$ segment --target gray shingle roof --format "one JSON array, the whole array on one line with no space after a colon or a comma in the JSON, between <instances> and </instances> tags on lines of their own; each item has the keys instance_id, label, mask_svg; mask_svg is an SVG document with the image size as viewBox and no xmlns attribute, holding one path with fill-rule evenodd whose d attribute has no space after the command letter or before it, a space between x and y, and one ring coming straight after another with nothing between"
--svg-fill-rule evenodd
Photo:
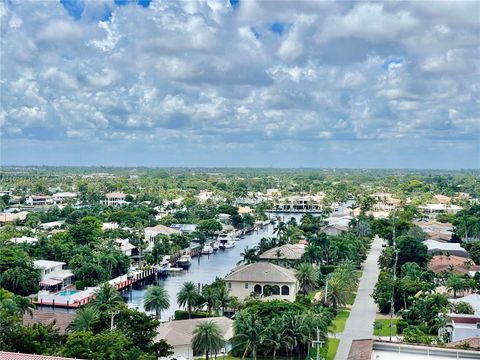
<instances>
[{"instance_id":1,"label":"gray shingle roof","mask_svg":"<svg viewBox=\"0 0 480 360\"><path fill-rule=\"evenodd\" d=\"M243 265L235 269L223 279L226 281L234 281L257 282L287 283L294 283L297 281L295 277L295 271L267 262L259 262L250 264Z\"/></svg>"}]
</instances>

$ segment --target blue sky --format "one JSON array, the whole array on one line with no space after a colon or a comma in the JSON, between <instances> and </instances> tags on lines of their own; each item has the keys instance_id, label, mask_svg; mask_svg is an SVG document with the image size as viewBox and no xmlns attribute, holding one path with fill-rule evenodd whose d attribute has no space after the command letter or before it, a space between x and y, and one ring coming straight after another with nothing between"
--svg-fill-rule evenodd
<instances>
[{"instance_id":1,"label":"blue sky","mask_svg":"<svg viewBox=\"0 0 480 360\"><path fill-rule=\"evenodd\" d=\"M1 49L2 55L0 90L1 164L155 166L430 168L480 168L479 63L479 2L413 2L241 1L74 0L50 1L8 1L0 2Z\"/></svg>"}]
</instances>

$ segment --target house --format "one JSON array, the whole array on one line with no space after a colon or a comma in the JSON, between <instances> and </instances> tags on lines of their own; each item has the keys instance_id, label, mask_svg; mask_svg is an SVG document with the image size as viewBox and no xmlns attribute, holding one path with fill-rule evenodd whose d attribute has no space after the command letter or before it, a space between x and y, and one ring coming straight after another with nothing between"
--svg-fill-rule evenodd
<instances>
[{"instance_id":1,"label":"house","mask_svg":"<svg viewBox=\"0 0 480 360\"><path fill-rule=\"evenodd\" d=\"M346 232L350 229L348 227L340 225L341 224L331 224L333 225L328 225L323 228L322 231L328 235L329 235L333 236L338 235L344 232Z\"/></svg>"},{"instance_id":2,"label":"house","mask_svg":"<svg viewBox=\"0 0 480 360\"><path fill-rule=\"evenodd\" d=\"M196 230L197 225L195 224L173 224L169 227L171 228L178 231L183 234L189 234L195 232Z\"/></svg>"},{"instance_id":3,"label":"house","mask_svg":"<svg viewBox=\"0 0 480 360\"><path fill-rule=\"evenodd\" d=\"M248 206L240 206L238 209L238 214L242 216L254 214L253 213L256 211Z\"/></svg>"},{"instance_id":4,"label":"house","mask_svg":"<svg viewBox=\"0 0 480 360\"><path fill-rule=\"evenodd\" d=\"M227 214L220 213L219 215L218 213L218 218L220 222L225 224L229 222L230 218L230 216L231 215Z\"/></svg>"},{"instance_id":5,"label":"house","mask_svg":"<svg viewBox=\"0 0 480 360\"><path fill-rule=\"evenodd\" d=\"M438 255L451 255L468 258L469 254L465 249L461 247L459 243L442 242L430 239L423 242L423 244L427 246L428 252L429 254Z\"/></svg>"},{"instance_id":6,"label":"house","mask_svg":"<svg viewBox=\"0 0 480 360\"><path fill-rule=\"evenodd\" d=\"M373 206L373 210L379 212L390 212L397 208L401 203L401 199L395 199L391 193L382 192L378 192L371 195L376 201L376 202Z\"/></svg>"},{"instance_id":7,"label":"house","mask_svg":"<svg viewBox=\"0 0 480 360\"><path fill-rule=\"evenodd\" d=\"M447 348L464 348L480 350L480 337L472 337L474 338L469 338L461 340L448 343L446 345Z\"/></svg>"},{"instance_id":8,"label":"house","mask_svg":"<svg viewBox=\"0 0 480 360\"><path fill-rule=\"evenodd\" d=\"M353 340L350 349L347 360L416 360L457 359L478 359L480 354L476 351L455 349L448 349L441 347L428 346L424 345L389 342L385 342L369 339Z\"/></svg>"},{"instance_id":9,"label":"house","mask_svg":"<svg viewBox=\"0 0 480 360\"><path fill-rule=\"evenodd\" d=\"M122 252L127 256L131 257L133 255L133 251L137 248L135 246L130 243L128 239L115 239L116 243L121 252Z\"/></svg>"},{"instance_id":10,"label":"house","mask_svg":"<svg viewBox=\"0 0 480 360\"><path fill-rule=\"evenodd\" d=\"M144 229L144 238L147 243L148 243L147 248L147 250L151 250L153 249L154 241L157 236L161 234L166 235L177 234L181 233L179 231L163 225L157 225L153 227L148 227Z\"/></svg>"},{"instance_id":11,"label":"house","mask_svg":"<svg viewBox=\"0 0 480 360\"><path fill-rule=\"evenodd\" d=\"M470 304L474 310L476 315L480 316L480 295L475 293L459 298L454 299L450 299L448 300L452 303L456 303L463 302Z\"/></svg>"},{"instance_id":12,"label":"house","mask_svg":"<svg viewBox=\"0 0 480 360\"><path fill-rule=\"evenodd\" d=\"M447 320L446 327L438 331L441 333L446 332L448 335L450 341L453 342L459 341L467 339L474 337L480 337L480 316L476 315L458 314L447 314Z\"/></svg>"},{"instance_id":13,"label":"house","mask_svg":"<svg viewBox=\"0 0 480 360\"><path fill-rule=\"evenodd\" d=\"M69 202L73 202L78 197L78 193L72 192L58 192L52 195L52 200L53 204L63 204Z\"/></svg>"},{"instance_id":14,"label":"house","mask_svg":"<svg viewBox=\"0 0 480 360\"><path fill-rule=\"evenodd\" d=\"M430 215L430 216L434 216L438 214L443 214L447 213L450 214L454 214L463 209L459 206L457 205L441 204L425 204L427 205L419 206L419 209L423 210L423 212Z\"/></svg>"},{"instance_id":15,"label":"house","mask_svg":"<svg viewBox=\"0 0 480 360\"><path fill-rule=\"evenodd\" d=\"M25 201L27 205L37 206L52 205L53 203L53 199L52 197L48 195L44 195L40 194L41 195L30 195Z\"/></svg>"},{"instance_id":16,"label":"house","mask_svg":"<svg viewBox=\"0 0 480 360\"><path fill-rule=\"evenodd\" d=\"M107 223L102 223L102 229L103 231L112 230L118 229L119 227L118 223L114 222L105 222Z\"/></svg>"},{"instance_id":17,"label":"house","mask_svg":"<svg viewBox=\"0 0 480 360\"><path fill-rule=\"evenodd\" d=\"M282 265L286 265L287 262L300 260L304 256L306 246L299 244L286 244L281 246L270 249L259 255L259 259L263 261L275 261Z\"/></svg>"},{"instance_id":18,"label":"house","mask_svg":"<svg viewBox=\"0 0 480 360\"><path fill-rule=\"evenodd\" d=\"M105 205L110 206L118 206L123 205L128 203L125 200L125 199L127 195L123 193L117 192L113 192L105 194L105 199L104 201Z\"/></svg>"},{"instance_id":19,"label":"house","mask_svg":"<svg viewBox=\"0 0 480 360\"><path fill-rule=\"evenodd\" d=\"M22 222L26 220L27 216L30 212L26 211L22 211L18 212L4 212L0 213L0 225L4 225L9 223L13 223L17 221L18 221Z\"/></svg>"},{"instance_id":20,"label":"house","mask_svg":"<svg viewBox=\"0 0 480 360\"><path fill-rule=\"evenodd\" d=\"M233 320L226 317L214 317L210 318L203 318L184 320L179 320L162 323L158 328L157 335L153 341L157 342L162 339L172 346L174 352L173 357L177 358L182 357L189 360L204 354L194 354L191 346L194 331L199 324L206 321L211 321L217 325L220 330L220 334L226 342L225 349L225 353L231 350L231 345L229 341L233 336ZM212 357L215 354L211 354Z\"/></svg>"},{"instance_id":21,"label":"house","mask_svg":"<svg viewBox=\"0 0 480 360\"><path fill-rule=\"evenodd\" d=\"M44 223L39 224L38 227L42 228L44 230L50 230L52 229L59 228L66 222L62 220L63 221L55 221Z\"/></svg>"},{"instance_id":22,"label":"house","mask_svg":"<svg viewBox=\"0 0 480 360\"><path fill-rule=\"evenodd\" d=\"M480 266L475 265L472 260L462 257L451 255L452 256L444 255L434 255L428 264L428 268L432 271L437 274L446 271L450 271L455 274L462 275L468 275L472 276L478 271L480 271Z\"/></svg>"},{"instance_id":23,"label":"house","mask_svg":"<svg viewBox=\"0 0 480 360\"><path fill-rule=\"evenodd\" d=\"M453 225L450 223L442 223L435 220L430 220L423 219L415 221L414 220L414 224L421 228L428 236L429 239L446 242L451 240L453 232Z\"/></svg>"},{"instance_id":24,"label":"house","mask_svg":"<svg viewBox=\"0 0 480 360\"><path fill-rule=\"evenodd\" d=\"M231 296L235 296L242 300L250 296L252 293L266 300L275 299L282 299L294 302L298 288L298 281L295 276L295 271L267 262L257 262L240 266L236 268L223 279Z\"/></svg>"},{"instance_id":25,"label":"house","mask_svg":"<svg viewBox=\"0 0 480 360\"><path fill-rule=\"evenodd\" d=\"M38 242L38 239L33 237L21 236L23 237L15 237L10 240L16 244L34 244Z\"/></svg>"},{"instance_id":26,"label":"house","mask_svg":"<svg viewBox=\"0 0 480 360\"><path fill-rule=\"evenodd\" d=\"M60 334L65 334L68 327L75 317L74 313L48 311L44 311L34 310L31 315L27 313L23 315L23 325L31 325L39 323L46 325L54 324L54 327L59 330Z\"/></svg>"},{"instance_id":27,"label":"house","mask_svg":"<svg viewBox=\"0 0 480 360\"><path fill-rule=\"evenodd\" d=\"M46 260L34 260L34 266L40 270L40 278L41 276L40 286L47 287L53 287L55 286L64 287L71 284L73 280L74 275L71 270L63 269L65 262L61 262Z\"/></svg>"},{"instance_id":28,"label":"house","mask_svg":"<svg viewBox=\"0 0 480 360\"><path fill-rule=\"evenodd\" d=\"M76 359L57 356L51 356L39 355L23 353L19 353L0 351L0 360L82 360L77 358Z\"/></svg>"}]
</instances>

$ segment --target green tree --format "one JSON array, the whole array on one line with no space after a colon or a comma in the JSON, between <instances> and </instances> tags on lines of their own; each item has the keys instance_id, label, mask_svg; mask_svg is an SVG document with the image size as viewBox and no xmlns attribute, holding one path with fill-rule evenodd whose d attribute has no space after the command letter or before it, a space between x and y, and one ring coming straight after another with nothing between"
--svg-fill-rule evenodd
<instances>
[{"instance_id":1,"label":"green tree","mask_svg":"<svg viewBox=\"0 0 480 360\"><path fill-rule=\"evenodd\" d=\"M125 303L124 302L121 296L117 290L111 285L107 283L103 283L95 293L95 298L89 303L93 308L100 312L110 312L115 310Z\"/></svg>"},{"instance_id":2,"label":"green tree","mask_svg":"<svg viewBox=\"0 0 480 360\"><path fill-rule=\"evenodd\" d=\"M300 291L302 294L306 294L310 291L315 289L318 284L318 273L312 265L307 263L302 263L298 265L295 276L299 282Z\"/></svg>"},{"instance_id":3,"label":"green tree","mask_svg":"<svg viewBox=\"0 0 480 360\"><path fill-rule=\"evenodd\" d=\"M193 332L192 344L192 348L195 353L206 354L206 359L208 360L211 353L216 353L224 346L225 342L221 334L221 330L217 324L211 320L209 321L201 321L195 328Z\"/></svg>"},{"instance_id":4,"label":"green tree","mask_svg":"<svg viewBox=\"0 0 480 360\"><path fill-rule=\"evenodd\" d=\"M95 306L87 306L81 308L76 311L75 316L72 322L68 327L73 331L88 331L92 330L94 323L98 321L99 314Z\"/></svg>"},{"instance_id":5,"label":"green tree","mask_svg":"<svg viewBox=\"0 0 480 360\"><path fill-rule=\"evenodd\" d=\"M158 320L162 319L161 318L161 311L169 308L170 304L169 300L169 296L167 292L164 287L151 285L147 289L144 299L144 307L146 311L155 311L155 315Z\"/></svg>"},{"instance_id":6,"label":"green tree","mask_svg":"<svg viewBox=\"0 0 480 360\"><path fill-rule=\"evenodd\" d=\"M189 315L189 319L191 319L192 308L198 306L200 301L200 294L197 288L193 282L185 282L182 286L180 290L177 295L177 301L179 305L183 307L187 307L187 310Z\"/></svg>"}]
</instances>

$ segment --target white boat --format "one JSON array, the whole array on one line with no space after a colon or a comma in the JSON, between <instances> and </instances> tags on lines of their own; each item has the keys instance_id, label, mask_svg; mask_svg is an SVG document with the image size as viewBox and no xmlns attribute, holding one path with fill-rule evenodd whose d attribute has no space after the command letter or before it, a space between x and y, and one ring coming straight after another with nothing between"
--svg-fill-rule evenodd
<instances>
[{"instance_id":1,"label":"white boat","mask_svg":"<svg viewBox=\"0 0 480 360\"><path fill-rule=\"evenodd\" d=\"M201 253L205 255L209 255L213 253L214 250L212 246L208 245L204 245L204 247L202 249Z\"/></svg>"},{"instance_id":2,"label":"white boat","mask_svg":"<svg viewBox=\"0 0 480 360\"><path fill-rule=\"evenodd\" d=\"M226 233L220 233L217 238L217 242L219 243L219 247L220 249L224 249L225 248L224 246L227 242L232 241L232 237L230 234Z\"/></svg>"},{"instance_id":3,"label":"white boat","mask_svg":"<svg viewBox=\"0 0 480 360\"><path fill-rule=\"evenodd\" d=\"M217 242L214 242L212 245L213 251L217 251L219 249L219 245L221 245Z\"/></svg>"},{"instance_id":4,"label":"white boat","mask_svg":"<svg viewBox=\"0 0 480 360\"><path fill-rule=\"evenodd\" d=\"M235 241L231 240L221 246L220 248L222 248L223 245L223 249L229 249L235 247Z\"/></svg>"},{"instance_id":5,"label":"white boat","mask_svg":"<svg viewBox=\"0 0 480 360\"><path fill-rule=\"evenodd\" d=\"M177 259L177 266L184 268L184 267L188 267L191 265L192 259L190 255L186 254L184 255L182 255L178 261Z\"/></svg>"}]
</instances>

